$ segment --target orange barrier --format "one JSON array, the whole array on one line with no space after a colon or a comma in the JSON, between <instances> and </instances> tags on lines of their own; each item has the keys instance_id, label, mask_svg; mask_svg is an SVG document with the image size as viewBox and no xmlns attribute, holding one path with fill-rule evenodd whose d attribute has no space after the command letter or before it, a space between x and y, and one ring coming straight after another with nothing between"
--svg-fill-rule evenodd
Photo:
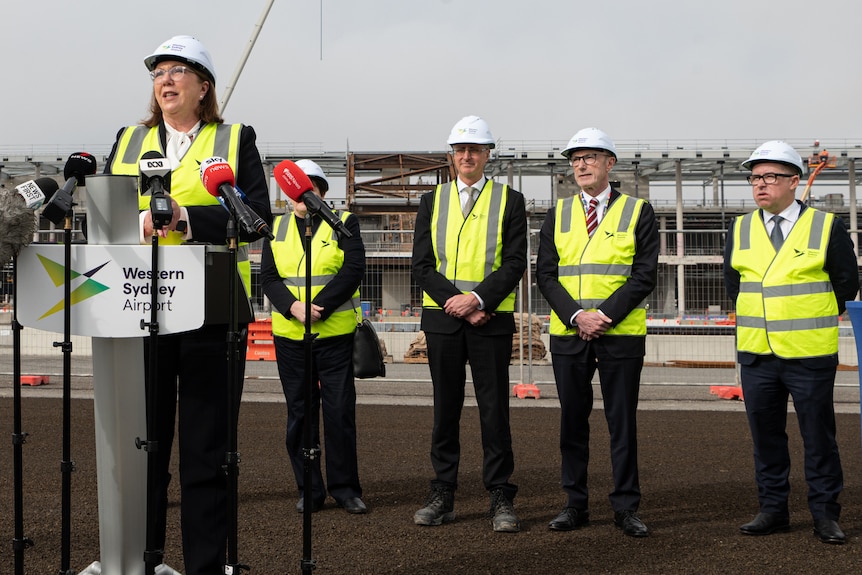
<instances>
[{"instance_id":1,"label":"orange barrier","mask_svg":"<svg viewBox=\"0 0 862 575\"><path fill-rule=\"evenodd\" d=\"M49 376L45 375L21 375L20 378L21 385L36 386L49 383Z\"/></svg>"},{"instance_id":2,"label":"orange barrier","mask_svg":"<svg viewBox=\"0 0 862 575\"><path fill-rule=\"evenodd\" d=\"M540 392L537 386L531 383L518 383L513 386L513 395L521 399L528 397L532 397L536 399L540 399Z\"/></svg>"},{"instance_id":3,"label":"orange barrier","mask_svg":"<svg viewBox=\"0 0 862 575\"><path fill-rule=\"evenodd\" d=\"M710 386L710 394L715 395L722 399L740 400L744 400L743 393L741 386Z\"/></svg>"},{"instance_id":4,"label":"orange barrier","mask_svg":"<svg viewBox=\"0 0 862 575\"><path fill-rule=\"evenodd\" d=\"M259 320L249 324L248 331L248 340L246 360L276 361L275 350L271 324L271 319L264 320Z\"/></svg>"}]
</instances>

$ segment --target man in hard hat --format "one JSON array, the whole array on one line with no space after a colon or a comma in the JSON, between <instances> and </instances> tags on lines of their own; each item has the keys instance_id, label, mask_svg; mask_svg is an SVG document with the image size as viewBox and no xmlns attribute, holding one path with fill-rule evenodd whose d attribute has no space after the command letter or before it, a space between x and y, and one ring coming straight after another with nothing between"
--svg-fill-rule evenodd
<instances>
[{"instance_id":1,"label":"man in hard hat","mask_svg":"<svg viewBox=\"0 0 862 575\"><path fill-rule=\"evenodd\" d=\"M518 488L510 482L514 464L509 419L509 368L514 330L515 289L526 268L526 216L523 196L512 188L487 179L483 173L495 142L484 119L471 115L457 122L448 139L457 178L422 196L416 219L413 258L413 275L424 293L421 327L425 333L434 394L434 424L432 434L431 460L435 475L426 504L413 515L416 525L437 525L454 520L454 501L460 455L459 429L466 384L466 362L470 364L479 411L483 449L483 482L490 495L492 524L496 532L518 532L520 525L512 504Z\"/></svg>"},{"instance_id":2,"label":"man in hard hat","mask_svg":"<svg viewBox=\"0 0 862 575\"><path fill-rule=\"evenodd\" d=\"M551 306L550 348L561 409L560 445L562 460L562 486L567 499L562 511L548 524L552 531L571 531L589 523L587 472L589 457L589 419L593 403L592 378L598 369L606 420L609 428L614 489L609 496L616 526L631 537L648 537L649 530L637 514L641 498L638 471L636 414L646 335L646 299L656 286L659 239L654 211L647 201L622 194L609 184L609 173L617 161L615 144L603 131L588 127L576 133L562 153L571 163L580 194L560 200L548 213L541 229L537 263L537 285Z\"/></svg>"},{"instance_id":3,"label":"man in hard hat","mask_svg":"<svg viewBox=\"0 0 862 575\"><path fill-rule=\"evenodd\" d=\"M788 502L790 462L786 429L788 396L792 397L803 441L809 509L814 520L814 533L824 543L843 544L846 538L838 524L843 477L837 444L833 400L834 381L838 362L838 316L845 311L845 302L855 298L859 288L855 249L841 218L806 206L794 198L804 169L800 155L786 142L772 141L760 145L742 166L752 172L748 178L758 210L735 218L728 231L724 267L725 283L729 298L736 303L737 354L741 369L741 382L754 449L755 471L760 511L753 520L739 528L745 535L765 535L790 529Z\"/></svg>"}]
</instances>

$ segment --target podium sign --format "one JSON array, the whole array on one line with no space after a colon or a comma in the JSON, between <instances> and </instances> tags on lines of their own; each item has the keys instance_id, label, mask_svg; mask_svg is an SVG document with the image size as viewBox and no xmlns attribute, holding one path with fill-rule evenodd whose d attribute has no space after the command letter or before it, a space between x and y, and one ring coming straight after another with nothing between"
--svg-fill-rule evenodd
<instances>
[{"instance_id":1,"label":"podium sign","mask_svg":"<svg viewBox=\"0 0 862 575\"><path fill-rule=\"evenodd\" d=\"M119 245L72 245L71 261L70 311L72 335L118 338L144 337L148 334L141 321L150 322L152 302L151 283L152 246ZM180 333L196 329L204 325L205 301L204 297L206 249L203 245L160 246L157 295L159 334ZM19 282L28 289L19 291L19 321L25 326L52 332L63 332L64 312L64 247L59 245L31 245L21 250L18 260Z\"/></svg>"}]
</instances>

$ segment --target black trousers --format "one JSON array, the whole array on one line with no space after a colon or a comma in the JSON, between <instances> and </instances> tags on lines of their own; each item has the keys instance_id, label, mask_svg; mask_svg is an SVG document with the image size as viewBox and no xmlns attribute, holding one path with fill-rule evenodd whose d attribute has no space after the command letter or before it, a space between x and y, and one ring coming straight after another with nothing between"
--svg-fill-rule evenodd
<instances>
[{"instance_id":1,"label":"black trousers","mask_svg":"<svg viewBox=\"0 0 862 575\"><path fill-rule=\"evenodd\" d=\"M804 467L808 490L808 506L813 519L839 519L841 507L837 499L843 488L843 473L837 445L833 398L835 371L834 365L824 369L810 369L803 361L778 359L774 356L761 356L750 365L741 365L741 381L754 448L755 474L761 511L788 516L788 509L790 460L786 430L788 397L792 397L804 446Z\"/></svg>"},{"instance_id":2,"label":"black trousers","mask_svg":"<svg viewBox=\"0 0 862 575\"><path fill-rule=\"evenodd\" d=\"M560 445L562 460L562 486L567 496L567 506L588 509L587 471L589 460L590 416L593 405L592 379L598 368L605 417L609 431L614 490L608 497L614 512L638 509L641 499L637 455L637 425L636 418L641 370L643 365L643 357L629 358L597 359L592 345L588 345L583 352L575 355L553 354L552 361L561 408Z\"/></svg>"},{"instance_id":3,"label":"black trousers","mask_svg":"<svg viewBox=\"0 0 862 575\"><path fill-rule=\"evenodd\" d=\"M314 340L312 350L312 379L315 383L312 388L312 445L320 446L320 413L322 405L324 428L324 453L326 465L326 484L329 492L338 503L348 498L362 496L358 470L356 420L355 412L356 396L352 357L353 351L353 334ZM277 363L288 412L285 442L299 491L303 494L304 480L303 434L305 422L305 358L304 343L281 337L274 337ZM320 457L311 462L313 501L320 502L325 500L327 490L324 486Z\"/></svg>"},{"instance_id":4,"label":"black trousers","mask_svg":"<svg viewBox=\"0 0 862 575\"><path fill-rule=\"evenodd\" d=\"M434 424L432 434L431 460L435 475L432 485L456 489L460 455L460 419L464 401L466 381L466 362L470 363L479 412L483 451L483 483L487 490L502 488L507 497L513 499L518 488L509 481L514 469L514 462L509 417L509 365L512 352L512 334L483 336L470 329L461 329L453 334L425 333L434 395Z\"/></svg>"},{"instance_id":5,"label":"black trousers","mask_svg":"<svg viewBox=\"0 0 862 575\"><path fill-rule=\"evenodd\" d=\"M165 549L165 539L168 485L171 480L169 469L178 411L179 433L178 441L181 496L181 523L186 575L214 575L223 573L226 557L227 525L227 481L223 467L228 446L228 424L237 425L243 378L231 385L228 379L227 325L210 325L188 333L160 336L158 346L158 393L156 435L159 447L157 458L159 483L155 493L159 500L158 529L160 549ZM242 340L239 345L241 368L240 373L244 373L247 325L241 325ZM228 415L228 394L231 387L236 395L235 412ZM148 341L145 350L149 355Z\"/></svg>"}]
</instances>

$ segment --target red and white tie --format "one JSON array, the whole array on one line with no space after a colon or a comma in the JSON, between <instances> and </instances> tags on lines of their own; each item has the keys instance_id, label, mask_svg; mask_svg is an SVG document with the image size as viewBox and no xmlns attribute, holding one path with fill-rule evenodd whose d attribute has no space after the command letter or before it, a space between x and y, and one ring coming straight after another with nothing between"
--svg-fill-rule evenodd
<instances>
[{"instance_id":1,"label":"red and white tie","mask_svg":"<svg viewBox=\"0 0 862 575\"><path fill-rule=\"evenodd\" d=\"M597 210L598 202L597 198L591 198L589 204L586 216L586 224L589 237L592 236L598 224Z\"/></svg>"}]
</instances>

